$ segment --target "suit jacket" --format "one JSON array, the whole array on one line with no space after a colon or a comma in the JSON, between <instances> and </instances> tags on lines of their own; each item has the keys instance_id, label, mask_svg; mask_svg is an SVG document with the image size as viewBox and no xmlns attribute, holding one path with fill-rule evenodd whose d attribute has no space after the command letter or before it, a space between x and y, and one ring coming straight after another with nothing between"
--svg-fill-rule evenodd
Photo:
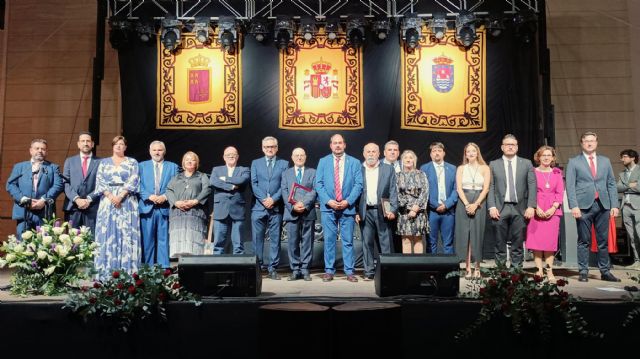
<instances>
[{"instance_id":1,"label":"suit jacket","mask_svg":"<svg viewBox=\"0 0 640 359\"><path fill-rule=\"evenodd\" d=\"M210 182L214 191L214 199L213 218L216 220L223 220L230 216L234 220L244 220L245 216L245 203L244 194L250 180L250 172L249 168L240 166L235 167L232 176L228 176L226 165L214 167L211 173ZM232 190L233 186L239 187Z\"/></svg>"},{"instance_id":2,"label":"suit jacket","mask_svg":"<svg viewBox=\"0 0 640 359\"><path fill-rule=\"evenodd\" d=\"M446 198L444 204L448 211L453 211L458 199L458 195L456 187L456 168L454 165L444 162L445 186L445 192ZM421 166L420 170L426 174L429 185L429 192L428 209L434 212L439 205L438 198L438 181L436 168L433 162L430 162Z\"/></svg>"},{"instance_id":3,"label":"suit jacket","mask_svg":"<svg viewBox=\"0 0 640 359\"><path fill-rule=\"evenodd\" d=\"M96 175L100 160L97 156L92 156L87 171L87 176L83 178L82 171L82 160L80 154L67 158L64 163L63 176L65 181L64 188L65 197L63 211L70 211L78 209L73 200L77 197L84 199L90 197L92 201L89 207L84 211L96 211L99 205L101 193L93 194L96 184Z\"/></svg>"},{"instance_id":4,"label":"suit jacket","mask_svg":"<svg viewBox=\"0 0 640 359\"><path fill-rule=\"evenodd\" d=\"M151 195L155 194L155 185L154 164L154 160L148 160L139 163L140 192L139 195L139 212L142 214L147 214L154 210L154 203L148 199ZM158 195L165 195L168 183L178 172L178 168L177 164L165 160L163 163ZM165 201L162 205L155 208L160 209L162 214L168 216L170 206L168 201Z\"/></svg>"},{"instance_id":5,"label":"suit jacket","mask_svg":"<svg viewBox=\"0 0 640 359\"><path fill-rule=\"evenodd\" d=\"M570 209L577 207L581 209L589 209L595 200L595 193L598 192L600 201L606 210L618 206L617 190L615 176L609 159L604 156L596 155L596 179L594 180L587 160L582 153L570 159L567 166L566 172L566 189Z\"/></svg>"},{"instance_id":6,"label":"suit jacket","mask_svg":"<svg viewBox=\"0 0 640 359\"><path fill-rule=\"evenodd\" d=\"M315 204L316 200L316 192L314 188L314 184L316 176L316 169L305 167L303 173L301 184L303 186L311 189L311 191L306 193L302 202L304 203L305 211L302 216L304 220L315 220L316 218ZM291 189L296 182L295 166L288 169L282 174L281 187L281 194L284 204L283 221L294 221L300 217L299 213L292 210L293 205L288 200L291 190Z\"/></svg>"},{"instance_id":7,"label":"suit jacket","mask_svg":"<svg viewBox=\"0 0 640 359\"><path fill-rule=\"evenodd\" d=\"M381 199L385 198L389 199L391 210L394 214L397 214L398 206L398 200L397 179L394 166L380 162L378 172L378 183L376 191L378 203L378 211L381 217L384 217L383 209L381 205ZM366 169L363 165L361 169L363 185L362 193L359 200L358 211L359 216L364 219L366 215L366 202L367 192Z\"/></svg>"},{"instance_id":8,"label":"suit jacket","mask_svg":"<svg viewBox=\"0 0 640 359\"><path fill-rule=\"evenodd\" d=\"M344 154L345 159L343 180L341 184L342 186L342 196L350 205L342 212L347 215L356 215L356 204L358 199L362 192L363 185L362 178L361 163L354 157ZM334 162L333 155L330 154L320 159L317 167L316 174L315 188L317 192L320 203L321 212L331 212L334 210L326 204L331 200L335 200L334 173Z\"/></svg>"},{"instance_id":9,"label":"suit jacket","mask_svg":"<svg viewBox=\"0 0 640 359\"><path fill-rule=\"evenodd\" d=\"M517 208L522 211L529 207L536 208L537 201L536 192L536 178L531 161L517 156L513 158L517 160L515 180L516 194L518 201ZM504 206L504 200L507 189L507 176L505 172L503 157L490 162L491 180L487 202L489 208L496 207L500 212Z\"/></svg>"},{"instance_id":10,"label":"suit jacket","mask_svg":"<svg viewBox=\"0 0 640 359\"><path fill-rule=\"evenodd\" d=\"M269 176L265 156L252 161L251 168L251 185L253 192L253 204L252 211L267 212L267 210L261 202L269 196L274 200L273 212L280 213L283 205L282 201L281 186L282 173L288 168L288 161L274 157L273 167L271 176Z\"/></svg>"},{"instance_id":11,"label":"suit jacket","mask_svg":"<svg viewBox=\"0 0 640 359\"><path fill-rule=\"evenodd\" d=\"M640 209L640 187L638 187L640 184L640 166L636 165L629 175L629 179L625 179L625 171L621 172L620 173L618 178L617 187L618 192L623 194L621 201L620 207L622 208L626 203L629 203L633 209ZM630 187L629 184L633 182L636 182L636 187ZM626 194L629 194L629 200L626 199Z\"/></svg>"},{"instance_id":12,"label":"suit jacket","mask_svg":"<svg viewBox=\"0 0 640 359\"><path fill-rule=\"evenodd\" d=\"M5 186L11 196L14 202L12 213L12 219L17 220L24 220L25 209L20 206L20 200L24 197L35 199L44 198L49 204L55 213L54 205L57 197L63 191L64 187L63 180L60 174L59 166L48 161L44 161L40 168L38 182L35 192L33 188L33 181L32 166L30 161L26 161L15 164Z\"/></svg>"}]
</instances>

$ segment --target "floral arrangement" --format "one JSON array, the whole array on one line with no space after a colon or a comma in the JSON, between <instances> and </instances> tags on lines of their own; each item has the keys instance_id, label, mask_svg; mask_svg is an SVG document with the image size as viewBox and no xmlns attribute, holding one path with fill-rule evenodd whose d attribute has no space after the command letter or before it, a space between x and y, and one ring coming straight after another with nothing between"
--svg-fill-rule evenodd
<instances>
[{"instance_id":1,"label":"floral arrangement","mask_svg":"<svg viewBox=\"0 0 640 359\"><path fill-rule=\"evenodd\" d=\"M79 281L89 278L96 246L88 227L72 228L69 223L52 220L33 230L26 231L18 238L14 235L9 236L0 249L5 255L0 261L0 267L16 268L11 277L11 293L18 295L60 295L66 293L73 285L77 285Z\"/></svg>"},{"instance_id":2,"label":"floral arrangement","mask_svg":"<svg viewBox=\"0 0 640 359\"><path fill-rule=\"evenodd\" d=\"M503 264L492 268L482 269L483 278L474 279L470 285L473 289L471 296L480 300L482 306L478 317L470 326L459 332L456 336L458 340L468 338L482 325L495 317L500 316L510 319L514 334L521 335L524 329L532 329L534 333L539 333L542 340L549 339L552 327L552 318L562 318L568 334L578 334L584 336L601 336L601 334L590 332L587 328L587 324L576 308L577 298L562 289L569 282L564 279L558 279L555 284L537 275L525 274L522 269L513 267L507 269Z\"/></svg>"},{"instance_id":3,"label":"floral arrangement","mask_svg":"<svg viewBox=\"0 0 640 359\"><path fill-rule=\"evenodd\" d=\"M193 301L197 306L201 304L198 297L184 289L179 282L178 275L171 269L163 269L159 266L152 266L144 265L138 272L130 274L123 270L115 270L109 279L104 281L95 281L91 287L82 287L81 291L71 294L66 301L65 308L70 308L86 320L89 315L97 315L114 318L118 321L118 325L121 330L126 332L134 319L144 319L155 313L159 314L162 320L166 320L166 313L164 305L168 300Z\"/></svg>"}]
</instances>

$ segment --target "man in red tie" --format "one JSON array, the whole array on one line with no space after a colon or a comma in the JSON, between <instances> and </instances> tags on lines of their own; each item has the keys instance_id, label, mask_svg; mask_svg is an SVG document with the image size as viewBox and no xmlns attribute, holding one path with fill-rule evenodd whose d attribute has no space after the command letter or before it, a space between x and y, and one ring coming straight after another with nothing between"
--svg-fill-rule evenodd
<instances>
[{"instance_id":1,"label":"man in red tie","mask_svg":"<svg viewBox=\"0 0 640 359\"><path fill-rule=\"evenodd\" d=\"M80 152L78 155L72 156L66 159L64 163L63 175L65 183L65 190L64 213L66 221L72 221L73 226L77 228L84 225L90 228L93 233L95 226L95 222L99 201L99 194L92 194L95 188L96 176L97 170L100 160L93 154L94 144L91 133L87 132L81 132L78 137L77 145Z\"/></svg>"},{"instance_id":2,"label":"man in red tie","mask_svg":"<svg viewBox=\"0 0 640 359\"><path fill-rule=\"evenodd\" d=\"M597 134L593 132L585 132L581 137L582 154L570 159L567 166L566 175L566 187L568 200L573 216L576 220L578 236L577 249L579 272L579 281L588 282L588 263L592 224L595 228L597 247L598 247L597 258L598 267L601 273L601 279L605 281L620 282L610 271L610 260L608 252L609 219L619 215L616 181L610 161L607 157L596 154L597 142Z\"/></svg>"}]
</instances>

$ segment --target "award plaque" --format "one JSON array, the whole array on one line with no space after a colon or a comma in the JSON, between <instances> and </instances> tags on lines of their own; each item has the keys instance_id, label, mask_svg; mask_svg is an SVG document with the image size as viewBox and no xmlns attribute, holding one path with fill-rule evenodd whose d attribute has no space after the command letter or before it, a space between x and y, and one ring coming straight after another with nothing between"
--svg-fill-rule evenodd
<instances>
[{"instance_id":1,"label":"award plaque","mask_svg":"<svg viewBox=\"0 0 640 359\"><path fill-rule=\"evenodd\" d=\"M289 195L288 202L292 204L293 205L298 202L303 202L303 200L307 193L311 192L313 190L309 188L301 185L297 183L294 183L294 184Z\"/></svg>"}]
</instances>

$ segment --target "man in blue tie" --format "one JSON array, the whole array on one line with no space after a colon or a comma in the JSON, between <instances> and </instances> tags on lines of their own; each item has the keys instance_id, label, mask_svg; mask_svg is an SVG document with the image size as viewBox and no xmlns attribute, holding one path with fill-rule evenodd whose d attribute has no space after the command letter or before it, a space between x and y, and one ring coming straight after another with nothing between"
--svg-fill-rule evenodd
<instances>
[{"instance_id":1,"label":"man in blue tie","mask_svg":"<svg viewBox=\"0 0 640 359\"><path fill-rule=\"evenodd\" d=\"M145 264L159 264L164 268L169 268L169 227L168 223L169 213L169 205L165 194L168 183L178 172L177 164L164 160L166 148L162 141L153 141L148 149L152 159L139 163L140 189L139 209L140 215L140 223L142 239L142 257Z\"/></svg>"},{"instance_id":2,"label":"man in blue tie","mask_svg":"<svg viewBox=\"0 0 640 359\"><path fill-rule=\"evenodd\" d=\"M6 184L6 188L14 202L11 218L17 221L17 233L19 237L26 230L32 229L42 224L44 219L50 219L55 213L55 201L58 195L62 192L64 187L63 180L60 174L59 166L46 160L47 150L47 142L43 139L35 139L31 141L29 152L30 152L31 160L18 163L14 166Z\"/></svg>"},{"instance_id":3,"label":"man in blue tie","mask_svg":"<svg viewBox=\"0 0 640 359\"><path fill-rule=\"evenodd\" d=\"M276 157L278 146L277 139L271 136L267 136L262 141L262 150L265 156L252 161L251 167L251 183L254 196L251 219L252 223L252 239L255 253L262 269L268 269L270 279L277 280L281 279L276 270L279 264L282 215L282 208L283 204L281 190L281 175L288 167L288 161ZM270 243L269 262L265 264L263 257L265 234L265 229L268 234Z\"/></svg>"},{"instance_id":4,"label":"man in blue tie","mask_svg":"<svg viewBox=\"0 0 640 359\"><path fill-rule=\"evenodd\" d=\"M292 274L288 277L289 281L301 279L311 281L310 271L313 251L314 229L316 217L315 205L317 192L313 189L316 173L315 169L306 167L306 154L304 149L298 147L293 150L292 155L294 166L286 170L282 175L281 187L282 197L285 203L283 218L288 238L288 255ZM297 185L304 187L292 193L292 189Z\"/></svg>"},{"instance_id":5,"label":"man in blue tie","mask_svg":"<svg viewBox=\"0 0 640 359\"><path fill-rule=\"evenodd\" d=\"M429 185L428 216L429 226L430 229L427 248L430 253L437 253L439 235L442 240L442 252L446 254L454 254L455 207L458 200L458 196L456 188L456 167L453 165L444 161L445 155L445 148L443 143L439 142L435 142L430 145L430 154L432 161L421 166L420 170L426 174Z\"/></svg>"}]
</instances>

